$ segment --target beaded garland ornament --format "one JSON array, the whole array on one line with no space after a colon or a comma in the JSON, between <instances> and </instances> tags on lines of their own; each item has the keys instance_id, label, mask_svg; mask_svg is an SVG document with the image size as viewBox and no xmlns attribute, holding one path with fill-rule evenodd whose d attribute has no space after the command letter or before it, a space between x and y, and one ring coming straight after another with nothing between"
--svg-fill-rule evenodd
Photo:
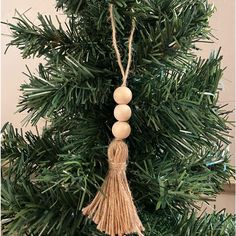
<instances>
[{"instance_id":1,"label":"beaded garland ornament","mask_svg":"<svg viewBox=\"0 0 236 236\"><path fill-rule=\"evenodd\" d=\"M116 37L116 27L113 12L113 4L109 4L109 8L112 30L112 34L113 46L116 54L117 60L122 76L122 85L114 91L113 97L117 105L114 110L114 116L117 120L112 127L112 132L114 136L114 140L110 144L108 148L108 153L109 171L100 189L91 203L87 207L83 208L82 213L94 221L97 225L97 229L112 236L120 236L133 233L137 233L139 236L143 236L142 232L144 228L138 216L136 208L133 201L131 191L130 191L126 175L126 169L128 157L128 147L124 140L131 134L131 127L127 121L130 119L132 113L128 104L132 99L132 92L127 86L127 80L131 64L132 52L132 44L135 27L135 19L132 20L132 27L128 42L128 61L125 71L122 63L121 58L117 44Z\"/></svg>"}]
</instances>

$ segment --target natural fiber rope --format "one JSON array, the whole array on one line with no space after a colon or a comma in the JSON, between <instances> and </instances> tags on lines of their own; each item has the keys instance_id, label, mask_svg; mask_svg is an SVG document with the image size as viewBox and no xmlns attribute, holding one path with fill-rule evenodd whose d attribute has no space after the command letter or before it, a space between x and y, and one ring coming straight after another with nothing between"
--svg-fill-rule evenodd
<instances>
[{"instance_id":1,"label":"natural fiber rope","mask_svg":"<svg viewBox=\"0 0 236 236\"><path fill-rule=\"evenodd\" d=\"M132 26L130 34L128 41L128 60L126 68L126 70L124 70L124 68L122 64L121 56L117 45L116 32L116 25L113 13L113 4L109 4L109 9L111 22L112 28L112 36L113 46L116 54L118 65L119 65L122 76L122 86L126 86L127 82L128 75L129 73L132 60L132 47L133 37L136 25L135 21L136 20L132 19Z\"/></svg>"}]
</instances>

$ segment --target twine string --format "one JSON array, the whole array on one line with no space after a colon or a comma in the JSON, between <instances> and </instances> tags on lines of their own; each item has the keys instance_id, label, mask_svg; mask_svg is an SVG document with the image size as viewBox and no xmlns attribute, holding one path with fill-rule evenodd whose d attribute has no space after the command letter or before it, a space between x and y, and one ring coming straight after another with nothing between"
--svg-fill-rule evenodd
<instances>
[{"instance_id":1,"label":"twine string","mask_svg":"<svg viewBox=\"0 0 236 236\"><path fill-rule=\"evenodd\" d=\"M126 86L127 82L127 80L130 70L130 68L132 60L132 45L134 33L136 25L135 21L136 20L132 19L132 26L130 34L128 41L128 59L126 69L124 69L124 67L122 63L121 56L118 48L116 36L116 25L113 12L113 4L109 4L109 9L111 22L112 30L112 40L114 49L116 54L117 60L122 76L122 85L120 86Z\"/></svg>"},{"instance_id":2,"label":"twine string","mask_svg":"<svg viewBox=\"0 0 236 236\"><path fill-rule=\"evenodd\" d=\"M125 171L127 166L127 163L125 162L118 163L116 162L109 162L109 169L113 171L120 172Z\"/></svg>"}]
</instances>

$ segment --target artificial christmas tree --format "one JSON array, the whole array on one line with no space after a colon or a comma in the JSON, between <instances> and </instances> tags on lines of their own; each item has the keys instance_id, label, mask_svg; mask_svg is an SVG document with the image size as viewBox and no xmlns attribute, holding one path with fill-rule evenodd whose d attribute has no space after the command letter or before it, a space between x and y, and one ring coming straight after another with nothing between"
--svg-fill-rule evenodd
<instances>
[{"instance_id":1,"label":"artificial christmas tree","mask_svg":"<svg viewBox=\"0 0 236 236\"><path fill-rule=\"evenodd\" d=\"M229 164L228 141L227 136L229 131L228 112L218 105L218 84L223 72L220 66L222 57L219 52L211 55L208 60L195 57L196 43L210 40L211 34L208 22L214 8L205 0L152 0L148 1L120 0L113 1L93 0L58 0L56 7L63 10L68 17L67 22L56 27L49 16L38 15L40 26L35 25L24 15L16 16L17 24L9 24L12 31L13 38L9 45L15 45L21 50L23 58L38 56L46 58L46 63L40 64L37 73L27 72L30 81L20 86L23 94L19 103L19 111L29 111L25 121L35 126L41 117L50 121L40 135L30 132L22 133L7 123L3 128L2 151L2 160L4 164L2 176L2 214L4 235L69 235L106 235L96 229L96 225L82 214L82 209L92 201L103 182L108 169L106 149L113 138L111 129L114 122L113 112L115 105L112 92L123 83L112 42L112 29L109 14L109 4L115 5L113 10L117 33L117 42L124 66L128 63L128 39L134 18L136 23L132 47L133 56L127 83L133 94L133 98L129 104L133 113L129 121L132 131L126 142L129 149L129 161L126 173L136 208L145 229L144 235L178 236L211 235L234 235L234 225L233 216L222 212L207 214L201 217L196 216L197 201L213 201L216 194L223 190L223 186L233 174L233 169ZM123 117L124 113L116 111L115 117L126 121L130 115Z\"/></svg>"}]
</instances>

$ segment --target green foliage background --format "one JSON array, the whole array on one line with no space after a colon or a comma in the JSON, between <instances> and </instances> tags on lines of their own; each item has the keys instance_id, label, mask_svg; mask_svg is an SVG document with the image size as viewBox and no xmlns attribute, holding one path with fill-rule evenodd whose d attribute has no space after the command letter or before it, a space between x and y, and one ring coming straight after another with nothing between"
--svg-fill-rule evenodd
<instances>
[{"instance_id":1,"label":"green foliage background","mask_svg":"<svg viewBox=\"0 0 236 236\"><path fill-rule=\"evenodd\" d=\"M3 128L2 151L3 170L2 177L2 214L4 235L43 235L68 236L77 235L86 236L104 235L96 230L96 226L81 215L81 210L94 196L107 172L106 148L112 138L111 127L114 122L113 111L115 104L112 98L113 91L120 83L120 75L112 45L110 23L108 19L108 2L115 3L115 18L117 25L119 44L125 63L127 59L127 39L130 31L131 17L135 17L137 22L133 46L133 63L128 85L133 92L133 100L131 104L133 115L130 121L133 133L127 141L130 151L130 156L127 174L138 211L146 229L145 235L178 236L234 235L234 217L222 211L198 217L194 211L197 201L210 202L223 189L223 185L233 176L233 170L229 163L229 154L227 150L229 129L228 111L218 105L218 85L224 71L220 66L222 58L219 52L212 54L206 61L195 55L197 48L195 43L211 41L212 36L208 21L215 8L205 0L118 0L114 1L96 0L56 0L56 8L67 14L67 22L62 24L56 17L58 26L54 25L51 16L38 15L39 25L35 25L25 15L19 14L14 18L16 23L8 24L12 32L12 41L7 45L20 48L23 58L36 57L44 57L45 63L39 65L38 70L34 73L27 69L28 81L21 86L22 95L19 105L19 112L27 111L26 123L36 125L40 118L46 118L49 122L40 135L29 132L23 133L7 123Z\"/></svg>"}]
</instances>

